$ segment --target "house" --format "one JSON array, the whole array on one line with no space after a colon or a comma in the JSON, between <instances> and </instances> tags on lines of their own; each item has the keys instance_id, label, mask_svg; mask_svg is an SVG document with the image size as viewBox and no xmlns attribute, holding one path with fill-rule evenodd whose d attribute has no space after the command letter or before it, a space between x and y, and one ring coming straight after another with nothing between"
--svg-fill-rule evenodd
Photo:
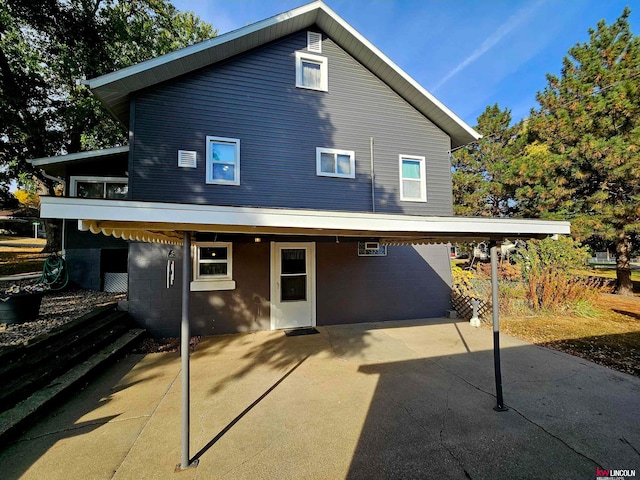
<instances>
[{"instance_id":1,"label":"house","mask_svg":"<svg viewBox=\"0 0 640 480\"><path fill-rule=\"evenodd\" d=\"M486 218L472 219L453 217L450 149L478 140L479 135L322 2L318 1L198 44L88 81L89 89L130 132L129 146L33 160L33 164L66 180L66 197L42 198L42 216L65 219L65 249L74 281L97 288L104 286L108 274L128 275L129 313L156 336L177 336L186 313L193 333L203 335L269 329L442 316L449 305L450 282L449 241L489 241L569 233L569 223Z\"/></svg>"}]
</instances>

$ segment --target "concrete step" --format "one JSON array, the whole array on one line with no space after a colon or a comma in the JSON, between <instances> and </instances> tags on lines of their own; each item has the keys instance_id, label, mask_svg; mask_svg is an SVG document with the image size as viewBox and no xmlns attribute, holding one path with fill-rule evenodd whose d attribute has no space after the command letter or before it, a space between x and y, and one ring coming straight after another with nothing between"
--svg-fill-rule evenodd
<instances>
[{"instance_id":1,"label":"concrete step","mask_svg":"<svg viewBox=\"0 0 640 480\"><path fill-rule=\"evenodd\" d=\"M0 412L10 408L74 366L83 361L127 331L129 327L129 318L126 313L113 310L106 315L97 316L90 322L85 323L82 329L59 332L52 343L46 347L33 351L17 360L7 363L0 372L0 384L4 385L0 392Z\"/></svg>"},{"instance_id":2,"label":"concrete step","mask_svg":"<svg viewBox=\"0 0 640 480\"><path fill-rule=\"evenodd\" d=\"M112 343L103 348L86 360L78 364L10 409L0 413L0 445L5 444L12 438L20 433L46 411L75 390L79 386L84 383L100 369L116 359L118 355L122 354L144 335L145 329L131 329Z\"/></svg>"}]
</instances>

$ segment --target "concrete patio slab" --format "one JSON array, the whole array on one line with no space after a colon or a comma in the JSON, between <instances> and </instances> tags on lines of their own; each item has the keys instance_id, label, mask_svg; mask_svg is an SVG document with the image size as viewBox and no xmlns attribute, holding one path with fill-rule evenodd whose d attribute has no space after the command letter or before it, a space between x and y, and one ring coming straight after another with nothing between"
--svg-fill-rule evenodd
<instances>
[{"instance_id":1,"label":"concrete patio slab","mask_svg":"<svg viewBox=\"0 0 640 480\"><path fill-rule=\"evenodd\" d=\"M495 405L491 332L457 320L433 319L340 326L319 327L320 334L287 338L282 332L264 332L204 338L191 358L192 390L191 455L200 461L196 468L174 473L180 458L180 367L178 354L130 355L0 453L3 478L233 479L448 478L454 479L569 478L595 478L597 469L635 469L640 476L640 379L601 367L590 362L502 336L505 402L511 410L500 414L491 409Z\"/></svg>"}]
</instances>

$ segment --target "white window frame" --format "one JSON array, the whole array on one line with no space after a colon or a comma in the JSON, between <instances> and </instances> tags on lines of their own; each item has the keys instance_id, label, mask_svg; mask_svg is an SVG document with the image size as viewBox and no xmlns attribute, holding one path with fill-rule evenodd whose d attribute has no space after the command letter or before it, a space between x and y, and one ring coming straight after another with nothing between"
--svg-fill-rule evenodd
<instances>
[{"instance_id":1,"label":"white window frame","mask_svg":"<svg viewBox=\"0 0 640 480\"><path fill-rule=\"evenodd\" d=\"M233 251L231 242L198 242L193 244L193 250L192 254L193 260L193 278L190 284L190 291L196 291L229 290L235 289L235 281L233 281ZM199 266L201 262L200 253L202 247L227 247L227 275L200 275L200 271Z\"/></svg>"},{"instance_id":2,"label":"white window frame","mask_svg":"<svg viewBox=\"0 0 640 480\"><path fill-rule=\"evenodd\" d=\"M77 182L96 183L103 183L105 188L104 189L104 194L103 199L106 199L106 183L117 183L124 184L128 185L128 177L122 177L88 176L70 176L70 183L69 194L72 198L77 196Z\"/></svg>"},{"instance_id":3,"label":"white window frame","mask_svg":"<svg viewBox=\"0 0 640 480\"><path fill-rule=\"evenodd\" d=\"M318 176L322 176L355 179L355 152L346 150L337 149L321 147L316 147L316 172ZM336 155L336 172L323 172L321 169L321 159L322 153L328 153ZM337 155L348 155L350 158L350 174L345 174L337 173Z\"/></svg>"},{"instance_id":4,"label":"white window frame","mask_svg":"<svg viewBox=\"0 0 640 480\"><path fill-rule=\"evenodd\" d=\"M316 55L310 53L297 51L295 52L296 64L296 87L306 89L320 91L328 91L328 59L322 56ZM317 88L306 86L302 83L302 65L303 61L306 61L319 64L320 66L321 81L319 89Z\"/></svg>"},{"instance_id":5,"label":"white window frame","mask_svg":"<svg viewBox=\"0 0 640 480\"><path fill-rule=\"evenodd\" d=\"M206 184L231 185L240 185L240 139L212 136L206 136ZM234 167L234 180L230 181L229 180L213 179L213 161L211 158L211 143L228 144L235 145L235 162L233 163Z\"/></svg>"},{"instance_id":6,"label":"white window frame","mask_svg":"<svg viewBox=\"0 0 640 480\"><path fill-rule=\"evenodd\" d=\"M400 200L407 202L427 202L426 175L426 160L424 156L407 155L401 154L399 156L399 178ZM420 182L420 197L405 197L404 193L403 178L403 160L418 161L420 164L420 180L408 179L407 180Z\"/></svg>"}]
</instances>

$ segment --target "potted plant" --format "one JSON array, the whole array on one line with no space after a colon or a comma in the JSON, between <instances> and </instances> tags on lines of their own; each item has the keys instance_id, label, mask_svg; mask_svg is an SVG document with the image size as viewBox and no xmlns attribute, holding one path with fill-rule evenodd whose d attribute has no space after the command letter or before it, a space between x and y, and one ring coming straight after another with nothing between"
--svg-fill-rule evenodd
<instances>
[{"instance_id":1,"label":"potted plant","mask_svg":"<svg viewBox=\"0 0 640 480\"><path fill-rule=\"evenodd\" d=\"M45 283L36 283L34 284L14 285L4 290L0 290L0 323L5 323L9 324L16 323L20 323L34 320L38 315L43 295L49 288Z\"/></svg>"}]
</instances>

